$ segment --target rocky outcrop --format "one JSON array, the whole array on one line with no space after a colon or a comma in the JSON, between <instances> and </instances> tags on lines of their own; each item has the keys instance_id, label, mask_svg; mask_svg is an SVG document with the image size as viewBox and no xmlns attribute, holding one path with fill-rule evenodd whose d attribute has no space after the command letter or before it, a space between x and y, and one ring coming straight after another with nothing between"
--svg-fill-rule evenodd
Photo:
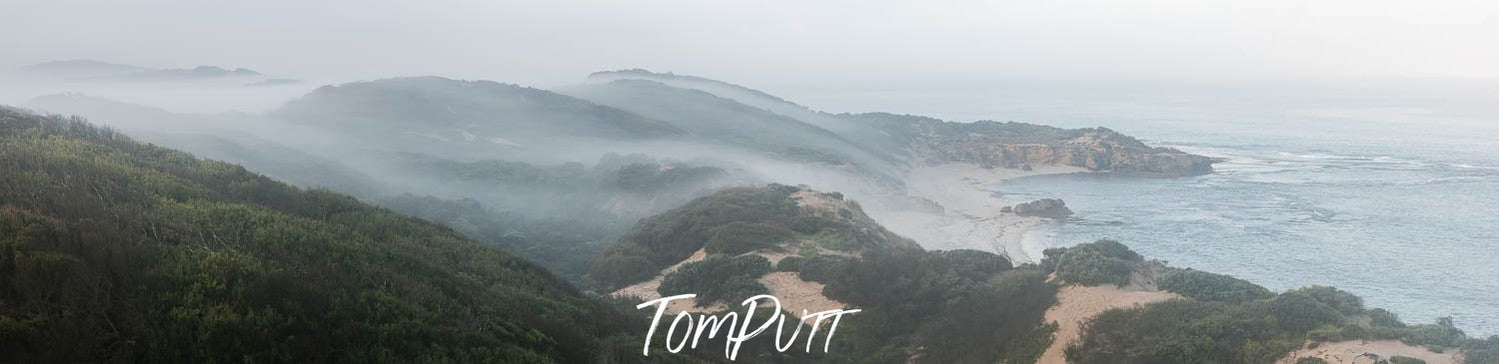
<instances>
[{"instance_id":1,"label":"rocky outcrop","mask_svg":"<svg viewBox=\"0 0 1499 364\"><path fill-rule=\"evenodd\" d=\"M1213 159L1187 153L1175 149L1149 146L1134 138L1106 128L1064 129L1027 123L982 121L971 123L957 123L915 116L884 114L841 115L887 131L880 139L867 142L903 152L908 163L929 165L956 162L980 164L984 166L1022 169L1028 166L1057 165L1075 166L1101 172L1166 177L1211 174Z\"/></svg>"},{"instance_id":2,"label":"rocky outcrop","mask_svg":"<svg viewBox=\"0 0 1499 364\"><path fill-rule=\"evenodd\" d=\"M1156 176L1185 176L1211 173L1212 158L1185 153L1174 149L1148 146L1136 139L1105 128L1097 128L1068 130L1027 124L981 122L967 125L945 125L946 130L937 134L936 142L931 145L925 162L967 162L1007 168L1023 168L1028 165L1064 165L1080 167L1095 171Z\"/></svg>"},{"instance_id":3,"label":"rocky outcrop","mask_svg":"<svg viewBox=\"0 0 1499 364\"><path fill-rule=\"evenodd\" d=\"M1015 205L1012 210L1016 215L1025 216L1032 216L1057 219L1062 219L1070 216L1074 213L1067 208L1062 200L1047 198Z\"/></svg>"}]
</instances>

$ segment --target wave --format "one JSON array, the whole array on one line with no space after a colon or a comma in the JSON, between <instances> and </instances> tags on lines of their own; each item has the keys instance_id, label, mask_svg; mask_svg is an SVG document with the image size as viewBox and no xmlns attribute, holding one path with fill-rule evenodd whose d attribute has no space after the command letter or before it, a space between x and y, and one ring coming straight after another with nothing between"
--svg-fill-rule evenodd
<instances>
[{"instance_id":1,"label":"wave","mask_svg":"<svg viewBox=\"0 0 1499 364\"><path fill-rule=\"evenodd\" d=\"M1398 181L1391 183L1394 185L1408 186L1453 183L1481 182L1490 180L1489 176L1453 176L1451 177L1441 177L1416 180Z\"/></svg>"},{"instance_id":2,"label":"wave","mask_svg":"<svg viewBox=\"0 0 1499 364\"><path fill-rule=\"evenodd\" d=\"M1447 165L1454 168L1462 169L1475 170L1484 170L1499 171L1499 166L1492 166L1476 165L1460 163L1455 163L1451 164Z\"/></svg>"}]
</instances>

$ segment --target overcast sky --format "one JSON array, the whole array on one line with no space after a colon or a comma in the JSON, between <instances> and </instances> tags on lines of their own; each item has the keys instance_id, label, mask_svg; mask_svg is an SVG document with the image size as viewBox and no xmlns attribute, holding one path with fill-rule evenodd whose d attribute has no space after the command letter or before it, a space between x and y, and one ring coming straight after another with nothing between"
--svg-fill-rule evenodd
<instances>
[{"instance_id":1,"label":"overcast sky","mask_svg":"<svg viewBox=\"0 0 1499 364\"><path fill-rule=\"evenodd\" d=\"M591 71L637 67L705 76L754 84L854 84L874 79L891 81L1036 78L1045 79L1144 79L1231 80L1321 78L1499 78L1499 1L1173 1L1028 0L1024 1L702 1L680 0L614 1L317 1L295 0L217 1L144 1L0 0L0 66L10 67L56 59L92 59L156 67L231 66L296 77L347 79L429 74L545 86L575 82Z\"/></svg>"}]
</instances>

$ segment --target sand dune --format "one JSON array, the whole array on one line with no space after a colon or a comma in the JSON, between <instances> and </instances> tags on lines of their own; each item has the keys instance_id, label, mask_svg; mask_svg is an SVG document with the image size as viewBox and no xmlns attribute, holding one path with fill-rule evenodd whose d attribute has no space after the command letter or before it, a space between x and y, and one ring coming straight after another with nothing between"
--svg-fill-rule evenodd
<instances>
[{"instance_id":1,"label":"sand dune","mask_svg":"<svg viewBox=\"0 0 1499 364\"><path fill-rule=\"evenodd\" d=\"M1126 308L1182 298L1171 292L1148 290L1138 290L1110 285L1101 286L1065 286L1058 293L1058 303L1046 312L1044 318L1045 322L1056 322L1058 326L1052 344L1037 361L1042 364L1065 363L1064 349L1080 337L1082 324L1091 318L1107 310L1118 308Z\"/></svg>"}]
</instances>

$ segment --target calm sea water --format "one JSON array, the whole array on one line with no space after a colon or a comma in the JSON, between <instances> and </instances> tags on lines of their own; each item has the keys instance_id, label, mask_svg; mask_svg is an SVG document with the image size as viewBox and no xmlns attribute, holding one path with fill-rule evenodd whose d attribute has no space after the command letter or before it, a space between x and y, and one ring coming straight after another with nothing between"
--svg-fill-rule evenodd
<instances>
[{"instance_id":1,"label":"calm sea water","mask_svg":"<svg viewBox=\"0 0 1499 364\"><path fill-rule=\"evenodd\" d=\"M1120 240L1148 257L1169 261L1171 265L1230 274L1276 290L1319 284L1339 287L1364 297L1368 306L1389 308L1410 323L1425 323L1450 315L1469 334L1499 334L1499 94L1493 86L1457 87L1438 83L1403 89L1388 84L1383 87L1191 87L1163 90L1144 85L1018 87L904 94L862 94L818 101L855 110L886 110L964 120L987 119L1026 121L1069 127L1104 126L1162 145L1224 159L1210 176L1167 179L1116 178L1084 175L1035 177L1012 181L994 188L1021 198L1059 197L1078 214L1073 220L1040 228L1026 236L1030 252L1105 238ZM855 97L884 101L869 104L839 103Z\"/></svg>"}]
</instances>

